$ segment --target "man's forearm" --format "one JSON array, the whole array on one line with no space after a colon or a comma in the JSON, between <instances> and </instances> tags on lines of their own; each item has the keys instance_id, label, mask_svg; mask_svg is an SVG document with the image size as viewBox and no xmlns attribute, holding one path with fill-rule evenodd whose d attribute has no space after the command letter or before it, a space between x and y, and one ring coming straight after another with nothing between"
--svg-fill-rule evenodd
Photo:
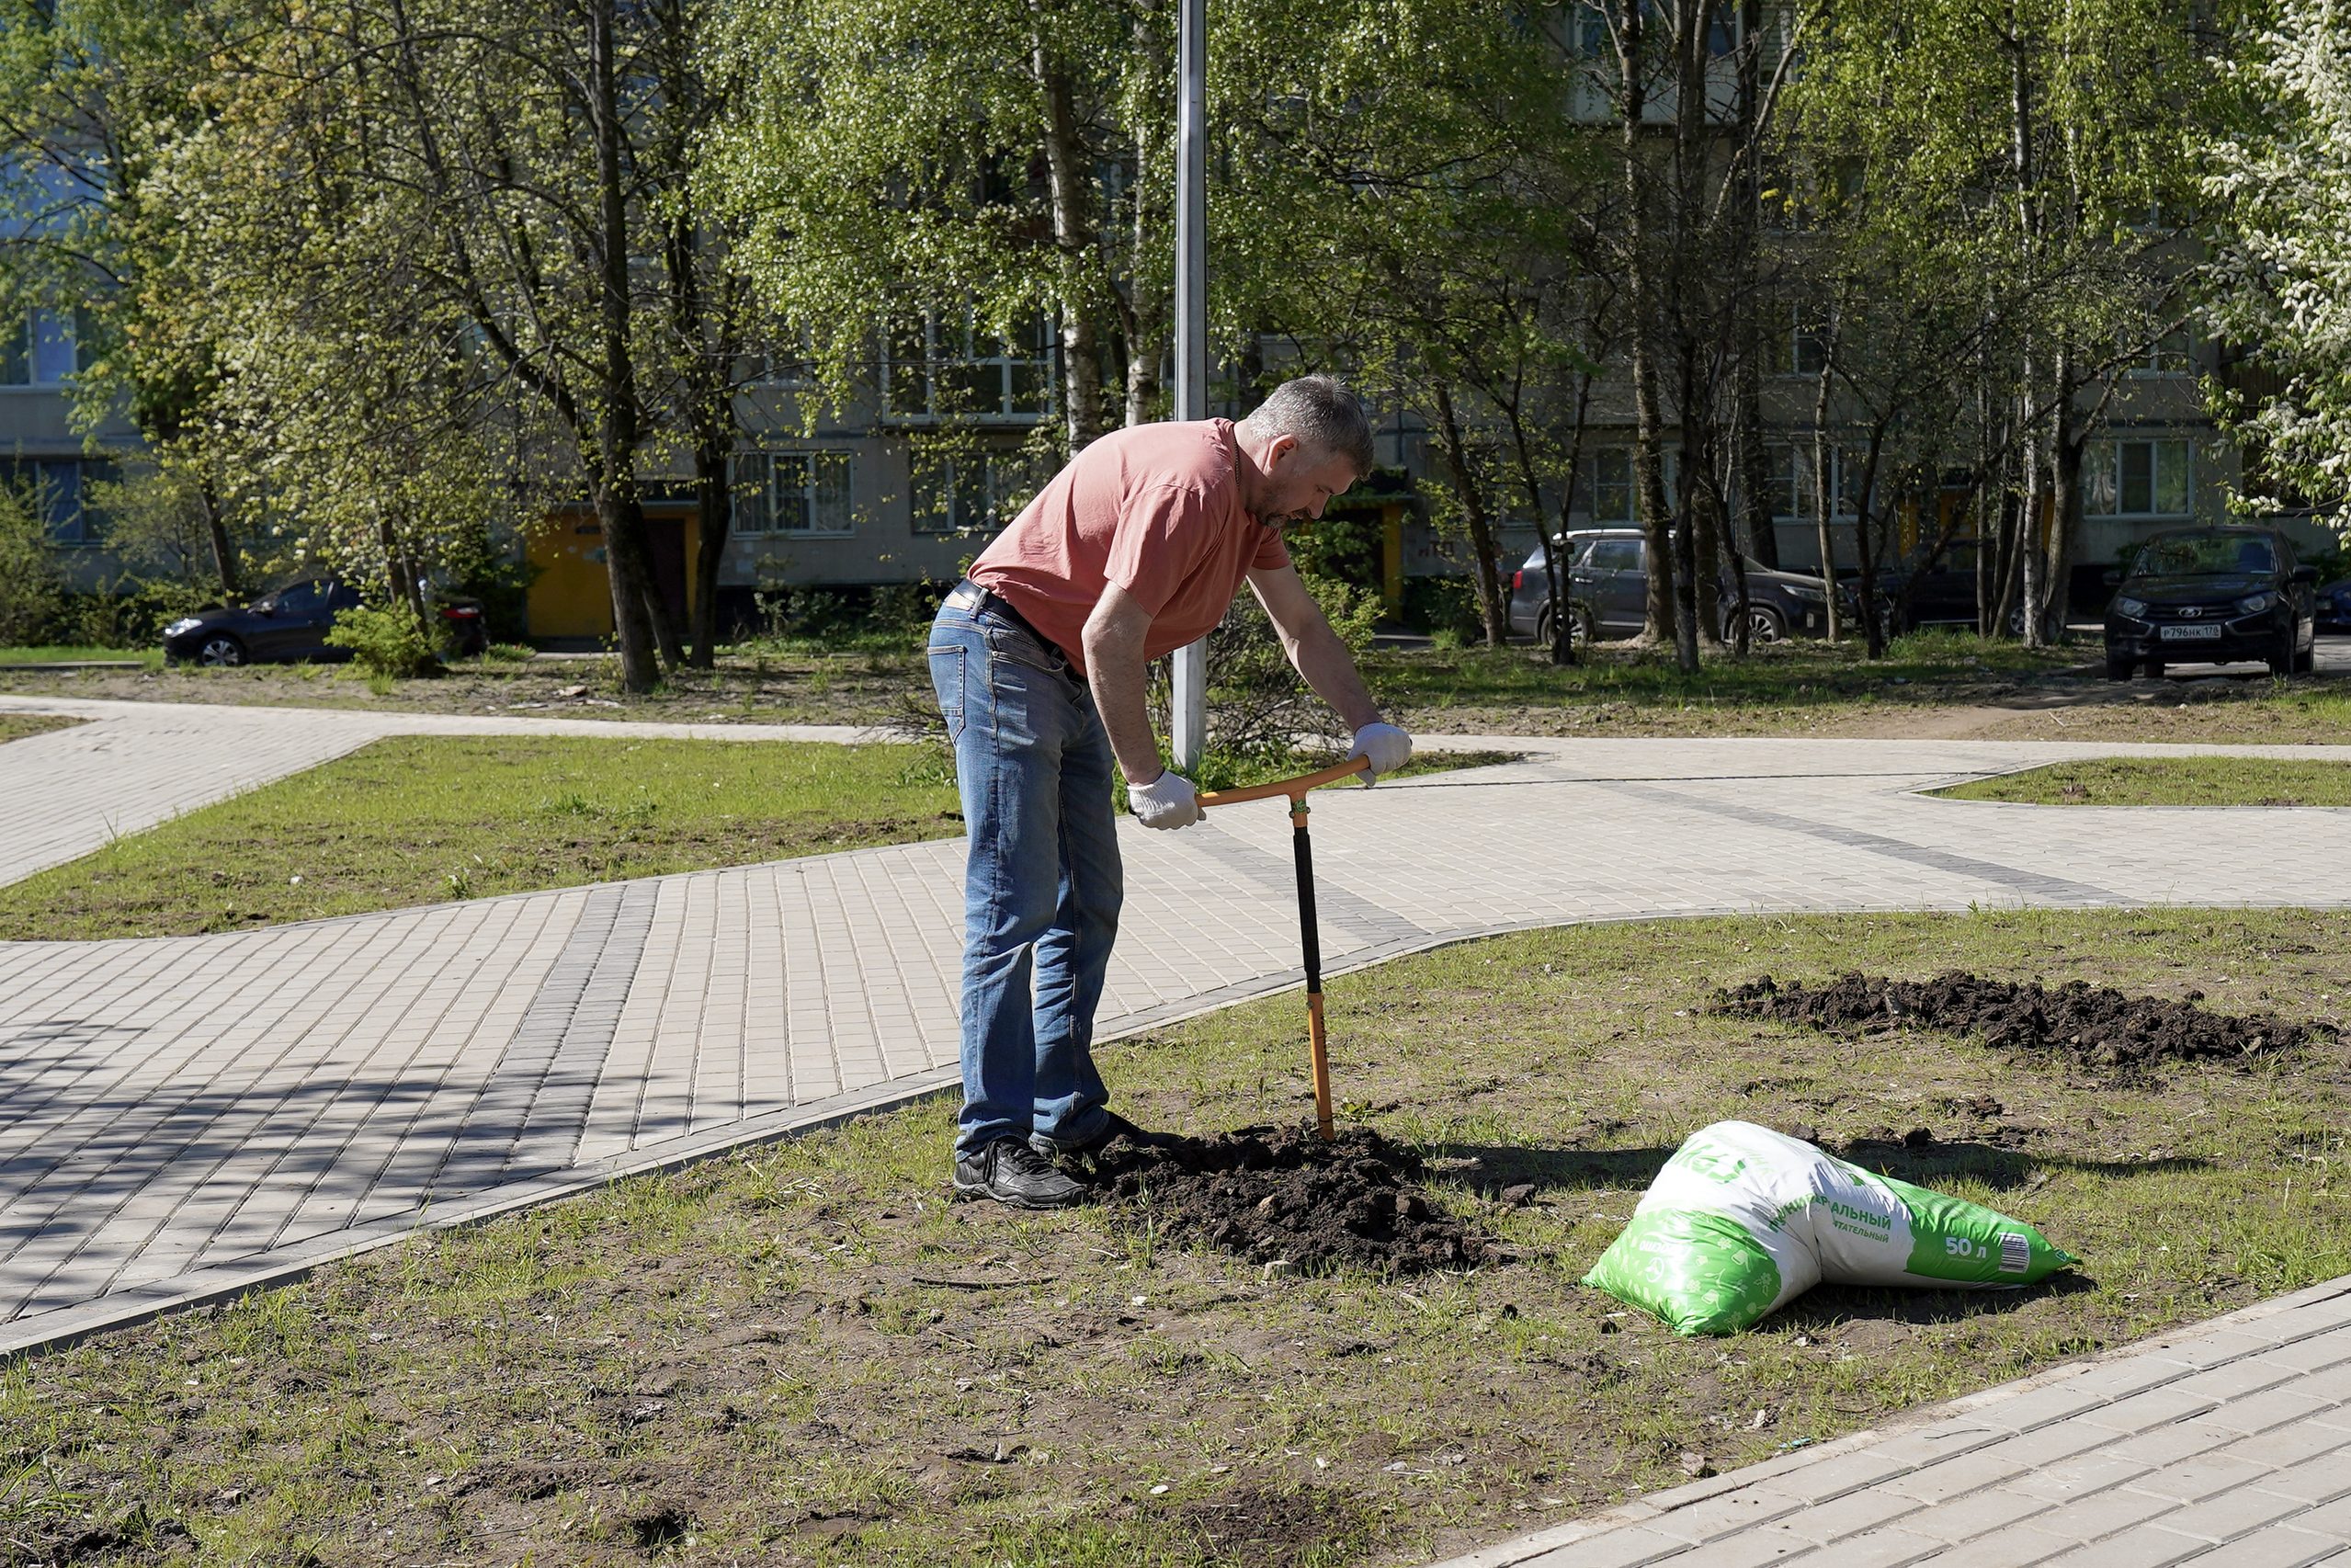
<instances>
[{"instance_id":1,"label":"man's forearm","mask_svg":"<svg viewBox=\"0 0 2351 1568\"><path fill-rule=\"evenodd\" d=\"M1287 639L1289 657L1311 688L1351 728L1357 730L1382 719L1368 691L1349 651L1335 631L1323 625L1306 628L1295 638Z\"/></svg>"},{"instance_id":2,"label":"man's forearm","mask_svg":"<svg viewBox=\"0 0 2351 1568\"><path fill-rule=\"evenodd\" d=\"M1126 636L1119 628L1090 621L1083 633L1089 685L1115 757L1127 782L1146 785L1162 772L1157 739L1150 723L1145 698L1147 661L1142 656L1141 635Z\"/></svg>"}]
</instances>

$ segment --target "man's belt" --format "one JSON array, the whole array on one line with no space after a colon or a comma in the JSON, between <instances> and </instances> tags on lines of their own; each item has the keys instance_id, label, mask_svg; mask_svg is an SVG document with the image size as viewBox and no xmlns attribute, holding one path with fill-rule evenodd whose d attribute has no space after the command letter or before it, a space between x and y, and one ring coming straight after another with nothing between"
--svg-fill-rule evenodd
<instances>
[{"instance_id":1,"label":"man's belt","mask_svg":"<svg viewBox=\"0 0 2351 1568\"><path fill-rule=\"evenodd\" d=\"M1040 633L1003 597L966 579L948 594L944 601L947 606L975 615L993 612L1007 620L1049 650L1057 646Z\"/></svg>"}]
</instances>

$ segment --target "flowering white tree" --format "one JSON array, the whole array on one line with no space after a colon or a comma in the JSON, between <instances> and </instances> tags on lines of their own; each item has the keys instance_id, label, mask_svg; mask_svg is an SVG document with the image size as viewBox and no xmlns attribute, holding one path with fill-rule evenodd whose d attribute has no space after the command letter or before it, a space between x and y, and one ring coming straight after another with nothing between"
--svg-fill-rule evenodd
<instances>
[{"instance_id":1,"label":"flowering white tree","mask_svg":"<svg viewBox=\"0 0 2351 1568\"><path fill-rule=\"evenodd\" d=\"M2351 495L2351 6L2341 0L2277 0L2273 25L2260 35L2255 49L2230 67L2252 112L2249 131L2209 142L2204 187L2220 210L2210 267L2210 307L2218 331L2246 347L2251 364L2273 375L2256 380L2249 392L2225 395L2243 432L2264 448L2268 474L2322 506Z\"/></svg>"}]
</instances>

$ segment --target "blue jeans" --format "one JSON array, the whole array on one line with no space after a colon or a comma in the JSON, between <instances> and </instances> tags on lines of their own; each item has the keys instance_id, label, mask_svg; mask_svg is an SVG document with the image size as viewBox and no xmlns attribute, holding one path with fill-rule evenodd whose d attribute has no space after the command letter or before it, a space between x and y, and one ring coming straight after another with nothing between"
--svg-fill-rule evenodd
<instances>
[{"instance_id":1,"label":"blue jeans","mask_svg":"<svg viewBox=\"0 0 2351 1568\"><path fill-rule=\"evenodd\" d=\"M996 1139L1039 1137L1051 1143L1083 1144L1103 1129L1107 1093L1091 1057L1093 1028L1122 901L1123 880L1113 820L1114 759L1092 696L1062 653L992 607L978 613L943 607L929 635L928 656L935 689L952 740L968 838L966 935L960 1016L963 1103L956 1147L973 1154Z\"/></svg>"}]
</instances>

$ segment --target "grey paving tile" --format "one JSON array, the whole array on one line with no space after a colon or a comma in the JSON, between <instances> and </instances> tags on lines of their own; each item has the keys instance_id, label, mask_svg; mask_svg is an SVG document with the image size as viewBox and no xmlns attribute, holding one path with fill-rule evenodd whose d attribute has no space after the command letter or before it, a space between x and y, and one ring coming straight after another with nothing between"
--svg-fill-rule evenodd
<instances>
[{"instance_id":1,"label":"grey paving tile","mask_svg":"<svg viewBox=\"0 0 2351 1568\"><path fill-rule=\"evenodd\" d=\"M2057 1559L2063 1553L2077 1549L2077 1543L2025 1523L1996 1528L1988 1533L1959 1540L1930 1560L1938 1568L2027 1568Z\"/></svg>"},{"instance_id":2,"label":"grey paving tile","mask_svg":"<svg viewBox=\"0 0 2351 1568\"><path fill-rule=\"evenodd\" d=\"M2198 1556L2209 1550L2208 1543L2166 1530L2157 1525L2141 1525L2079 1548L2057 1560L2069 1568L2164 1568Z\"/></svg>"},{"instance_id":3,"label":"grey paving tile","mask_svg":"<svg viewBox=\"0 0 2351 1568\"><path fill-rule=\"evenodd\" d=\"M2261 1531L2218 1547L2195 1560L2199 1568L2309 1568L2314 1564L2335 1562L2346 1554L2343 1543L2331 1541L2285 1527Z\"/></svg>"},{"instance_id":4,"label":"grey paving tile","mask_svg":"<svg viewBox=\"0 0 2351 1568\"><path fill-rule=\"evenodd\" d=\"M2214 1495L2158 1517L2161 1528L2217 1545L2236 1539L2304 1510L2305 1505L2251 1485Z\"/></svg>"}]
</instances>

